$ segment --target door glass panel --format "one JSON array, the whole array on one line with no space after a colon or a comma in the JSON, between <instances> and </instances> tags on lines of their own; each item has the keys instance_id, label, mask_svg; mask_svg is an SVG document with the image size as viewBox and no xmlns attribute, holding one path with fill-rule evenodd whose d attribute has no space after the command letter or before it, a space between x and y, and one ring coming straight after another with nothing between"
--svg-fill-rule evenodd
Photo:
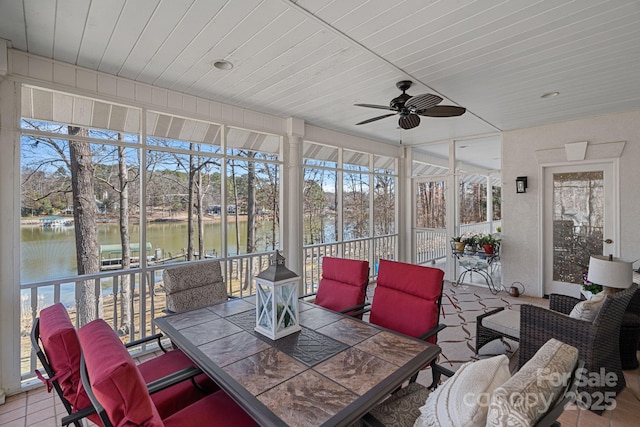
<instances>
[{"instance_id":1,"label":"door glass panel","mask_svg":"<svg viewBox=\"0 0 640 427\"><path fill-rule=\"evenodd\" d=\"M589 171L587 172L559 173L553 174L553 244L554 248L553 267L553 280L568 283L583 284L583 274L587 272L590 255L602 255L602 249L604 218L604 171Z\"/></svg>"}]
</instances>

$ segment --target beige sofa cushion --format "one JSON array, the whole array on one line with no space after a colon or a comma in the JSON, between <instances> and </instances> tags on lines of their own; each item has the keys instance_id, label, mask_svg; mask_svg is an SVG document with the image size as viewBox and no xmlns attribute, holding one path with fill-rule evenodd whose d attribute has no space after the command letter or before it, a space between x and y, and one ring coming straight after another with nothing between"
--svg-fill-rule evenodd
<instances>
[{"instance_id":1,"label":"beige sofa cushion","mask_svg":"<svg viewBox=\"0 0 640 427\"><path fill-rule=\"evenodd\" d=\"M534 425L549 409L553 405L564 390L578 358L578 349L551 338L524 366L507 381L495 390L491 398L486 425L493 427L503 426L522 427Z\"/></svg>"},{"instance_id":2,"label":"beige sofa cushion","mask_svg":"<svg viewBox=\"0 0 640 427\"><path fill-rule=\"evenodd\" d=\"M593 295L588 300L582 301L576 304L570 313L570 317L574 318L588 321L593 322L603 304L606 297L606 293L600 291L600 293Z\"/></svg>"},{"instance_id":3,"label":"beige sofa cushion","mask_svg":"<svg viewBox=\"0 0 640 427\"><path fill-rule=\"evenodd\" d=\"M415 422L414 427L433 427L438 426L459 427L481 427L485 425L491 392L510 378L509 365L509 359L504 355L494 357L473 362L468 362L460 366L456 373L433 392L420 409L421 414Z\"/></svg>"},{"instance_id":4,"label":"beige sofa cushion","mask_svg":"<svg viewBox=\"0 0 640 427\"><path fill-rule=\"evenodd\" d=\"M490 316L488 316L482 319L482 326L498 332L504 335L516 338L519 338L520 328L520 310L504 309Z\"/></svg>"}]
</instances>

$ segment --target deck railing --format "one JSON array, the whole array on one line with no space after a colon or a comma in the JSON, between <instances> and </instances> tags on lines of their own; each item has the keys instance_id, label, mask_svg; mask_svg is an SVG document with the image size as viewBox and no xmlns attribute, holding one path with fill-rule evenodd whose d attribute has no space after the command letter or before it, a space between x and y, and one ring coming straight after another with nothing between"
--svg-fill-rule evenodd
<instances>
[{"instance_id":1,"label":"deck railing","mask_svg":"<svg viewBox=\"0 0 640 427\"><path fill-rule=\"evenodd\" d=\"M370 264L370 277L374 278L377 274L377 264L380 259L396 259L397 255L397 234L392 234L367 238L355 239L349 241L310 245L304 247L304 254L305 266L303 274L303 279L304 293L311 293L317 291L317 286L321 278L322 271L321 260L323 256L339 257L360 260L368 260Z\"/></svg>"},{"instance_id":2,"label":"deck railing","mask_svg":"<svg viewBox=\"0 0 640 427\"><path fill-rule=\"evenodd\" d=\"M419 228L414 230L415 242L415 260L416 264L425 264L447 256L447 247L446 230L442 229Z\"/></svg>"},{"instance_id":3,"label":"deck railing","mask_svg":"<svg viewBox=\"0 0 640 427\"><path fill-rule=\"evenodd\" d=\"M34 321L41 309L62 301L68 309L72 321L78 328L79 322L76 307L76 286L94 286L96 298L94 302L96 312L118 332L125 343L152 335L158 332L153 321L156 317L165 315L165 297L162 285L162 272L165 268L176 264L165 264L125 270L114 270L81 276L67 277L21 284L21 375L23 380L34 378L34 371L38 366L37 358L31 350L29 335ZM243 297L255 294L252 277L268 267L270 252L264 252L229 257L221 261L229 295ZM129 280L132 298L127 298L123 291L123 282ZM151 344L149 348L141 347L142 352L155 350L155 344ZM129 304L129 319L124 318L127 311L124 304Z\"/></svg>"},{"instance_id":4,"label":"deck railing","mask_svg":"<svg viewBox=\"0 0 640 427\"><path fill-rule=\"evenodd\" d=\"M95 287L96 300L94 301L96 312L121 334L122 340L126 343L155 334L156 330L153 319L164 314L165 298L162 282L162 271L171 264L163 264L125 270L113 270L81 276L67 277L21 284L21 370L23 379L32 379L38 362L31 349L29 334L34 320L42 308L62 301L67 306L72 321L79 327L76 309L76 288L87 283ZM304 293L315 292L321 277L321 260L324 255L370 261L370 278L377 276L377 266L380 259L397 259L398 234L393 234L333 243L311 245L304 247L304 268L302 280ZM221 260L229 294L238 297L245 297L255 294L254 276L268 267L270 252L237 255ZM415 233L416 251L416 262L420 265L446 256L446 234L443 230L429 229L416 229ZM465 227L464 231L477 231L488 230L488 224L473 224L473 228ZM131 299L123 293L123 284L127 279L131 285ZM124 304L129 304L130 319L125 319L126 308Z\"/></svg>"},{"instance_id":5,"label":"deck railing","mask_svg":"<svg viewBox=\"0 0 640 427\"><path fill-rule=\"evenodd\" d=\"M414 228L415 250L415 262L418 264L425 264L443 258L447 257L447 241L445 229L423 228ZM476 223L470 224L460 225L460 235L464 234L483 233L488 234L496 232L496 228L501 225L501 221L497 221Z\"/></svg>"}]
</instances>

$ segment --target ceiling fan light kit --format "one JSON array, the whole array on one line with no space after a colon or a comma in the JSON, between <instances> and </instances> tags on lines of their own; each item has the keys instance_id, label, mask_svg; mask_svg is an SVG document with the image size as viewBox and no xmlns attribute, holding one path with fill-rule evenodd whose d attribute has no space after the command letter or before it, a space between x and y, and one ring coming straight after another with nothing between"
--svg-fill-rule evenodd
<instances>
[{"instance_id":1,"label":"ceiling fan light kit","mask_svg":"<svg viewBox=\"0 0 640 427\"><path fill-rule=\"evenodd\" d=\"M437 95L428 93L414 96L410 96L406 92L412 85L412 81L404 80L396 83L397 88L402 91L402 94L391 100L389 106L378 105L374 104L353 104L357 106L395 111L394 113L387 114L362 121L355 125L361 125L396 115L400 115L398 125L403 129L407 130L417 127L420 123L420 116L437 117L453 117L462 115L466 112L466 108L455 106L442 106L436 105L442 102L443 98Z\"/></svg>"}]
</instances>

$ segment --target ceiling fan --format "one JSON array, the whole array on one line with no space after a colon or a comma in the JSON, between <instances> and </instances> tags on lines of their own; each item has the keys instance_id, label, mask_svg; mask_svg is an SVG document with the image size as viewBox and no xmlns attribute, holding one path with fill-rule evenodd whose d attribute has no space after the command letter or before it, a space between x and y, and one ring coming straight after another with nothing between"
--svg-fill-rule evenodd
<instances>
[{"instance_id":1,"label":"ceiling fan","mask_svg":"<svg viewBox=\"0 0 640 427\"><path fill-rule=\"evenodd\" d=\"M428 93L414 96L410 96L405 92L412 86L412 81L405 80L396 83L397 88L401 90L402 94L391 100L389 106L370 104L353 104L357 106L395 111L394 113L378 116L358 123L355 125L361 125L396 115L400 115L398 123L401 128L406 129L411 129L416 127L420 124L420 120L419 116L440 117L450 117L459 116L465 113L466 109L459 106L437 105L444 99L437 95Z\"/></svg>"}]
</instances>

